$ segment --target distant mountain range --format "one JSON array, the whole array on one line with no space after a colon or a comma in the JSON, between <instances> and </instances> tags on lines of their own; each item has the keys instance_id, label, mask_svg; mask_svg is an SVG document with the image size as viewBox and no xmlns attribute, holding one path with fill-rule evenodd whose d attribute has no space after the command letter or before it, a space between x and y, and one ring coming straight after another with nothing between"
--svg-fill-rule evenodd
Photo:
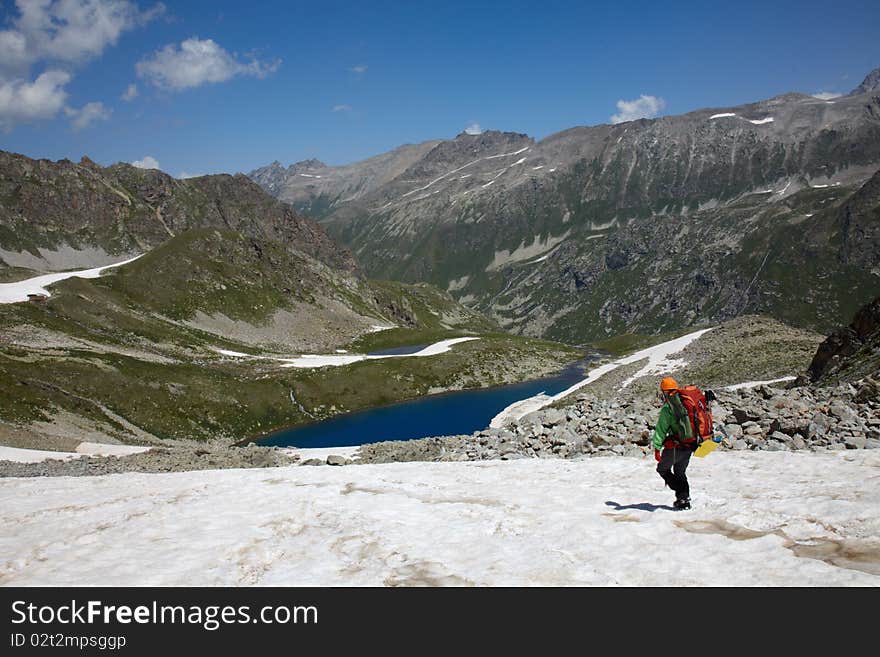
<instances>
[{"instance_id":1,"label":"distant mountain range","mask_svg":"<svg viewBox=\"0 0 880 657\"><path fill-rule=\"evenodd\" d=\"M536 142L527 135L492 131L402 147L382 155L340 168L312 160L285 168L277 162L248 174L264 189L319 221L331 235L349 247L370 277L431 282L515 332L578 343L626 332L651 333L758 312L825 332L848 318L880 288L880 247L877 230L880 157L880 68L848 95L825 100L795 92L746 105L705 109L682 115L566 130Z\"/></svg>"}]
</instances>

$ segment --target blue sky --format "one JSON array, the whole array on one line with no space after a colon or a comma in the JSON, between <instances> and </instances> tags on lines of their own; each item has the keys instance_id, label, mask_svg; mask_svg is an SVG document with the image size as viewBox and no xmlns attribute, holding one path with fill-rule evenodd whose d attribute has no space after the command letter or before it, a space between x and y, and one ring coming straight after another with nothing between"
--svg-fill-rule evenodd
<instances>
[{"instance_id":1,"label":"blue sky","mask_svg":"<svg viewBox=\"0 0 880 657\"><path fill-rule=\"evenodd\" d=\"M847 93L880 63L880 2L866 2L626 2L407 2L157 2L137 0L0 0L0 149L51 159L90 157L104 166L119 161L155 162L172 175L247 171L277 159L286 165L312 156L337 165L372 156L402 144L455 136L469 126L526 133L538 139L573 126L751 102L789 91Z\"/></svg>"}]
</instances>

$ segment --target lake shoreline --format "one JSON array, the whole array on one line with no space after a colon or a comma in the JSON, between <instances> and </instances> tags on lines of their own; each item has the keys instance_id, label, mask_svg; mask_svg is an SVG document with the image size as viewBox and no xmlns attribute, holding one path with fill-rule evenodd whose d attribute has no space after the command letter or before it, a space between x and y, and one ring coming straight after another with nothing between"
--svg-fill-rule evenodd
<instances>
[{"instance_id":1,"label":"lake shoreline","mask_svg":"<svg viewBox=\"0 0 880 657\"><path fill-rule=\"evenodd\" d=\"M604 358L611 357L608 352L593 349L589 349L590 353L570 362L560 369L547 375L532 379L494 385L451 390L404 399L341 413L328 418L301 424L293 425L263 433L233 443L233 447L242 447L253 443L260 446L268 446L267 442L287 432L296 431L364 413L372 412L407 404L415 403L426 400L434 400L464 393L488 392L495 391L513 386L519 386L546 381L553 381L567 375L586 376L589 369ZM298 449L309 449L309 447L283 446ZM348 447L342 444L338 447ZM487 423L492 419L488 417ZM417 439L422 437L413 437Z\"/></svg>"}]
</instances>

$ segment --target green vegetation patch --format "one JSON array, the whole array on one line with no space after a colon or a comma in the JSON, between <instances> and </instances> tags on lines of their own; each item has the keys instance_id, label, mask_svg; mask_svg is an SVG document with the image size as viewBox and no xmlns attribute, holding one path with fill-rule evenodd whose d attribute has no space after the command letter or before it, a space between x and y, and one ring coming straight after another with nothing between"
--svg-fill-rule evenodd
<instances>
[{"instance_id":1,"label":"green vegetation patch","mask_svg":"<svg viewBox=\"0 0 880 657\"><path fill-rule=\"evenodd\" d=\"M140 305L175 319L191 319L198 310L207 314L222 313L230 318L260 323L267 319L280 308L289 308L293 301L316 303L315 291L319 284L309 264L277 243L249 238L235 232L210 229L199 229L187 232L157 247L136 261L118 270L115 275L100 279L102 283Z\"/></svg>"},{"instance_id":2,"label":"green vegetation patch","mask_svg":"<svg viewBox=\"0 0 880 657\"><path fill-rule=\"evenodd\" d=\"M618 358L626 355L694 332L710 326L706 325L699 327L689 327L653 335L634 333L626 333L602 340L591 342L589 345L600 351L607 351L613 356Z\"/></svg>"}]
</instances>

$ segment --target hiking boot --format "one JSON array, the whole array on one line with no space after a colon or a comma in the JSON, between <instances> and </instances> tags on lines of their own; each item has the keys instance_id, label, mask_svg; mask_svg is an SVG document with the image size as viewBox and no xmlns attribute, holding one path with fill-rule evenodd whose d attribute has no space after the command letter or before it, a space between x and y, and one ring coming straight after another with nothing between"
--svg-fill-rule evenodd
<instances>
[{"instance_id":1,"label":"hiking boot","mask_svg":"<svg viewBox=\"0 0 880 657\"><path fill-rule=\"evenodd\" d=\"M684 498L682 499L676 499L673 506L676 510L687 510L691 509L690 498Z\"/></svg>"}]
</instances>

